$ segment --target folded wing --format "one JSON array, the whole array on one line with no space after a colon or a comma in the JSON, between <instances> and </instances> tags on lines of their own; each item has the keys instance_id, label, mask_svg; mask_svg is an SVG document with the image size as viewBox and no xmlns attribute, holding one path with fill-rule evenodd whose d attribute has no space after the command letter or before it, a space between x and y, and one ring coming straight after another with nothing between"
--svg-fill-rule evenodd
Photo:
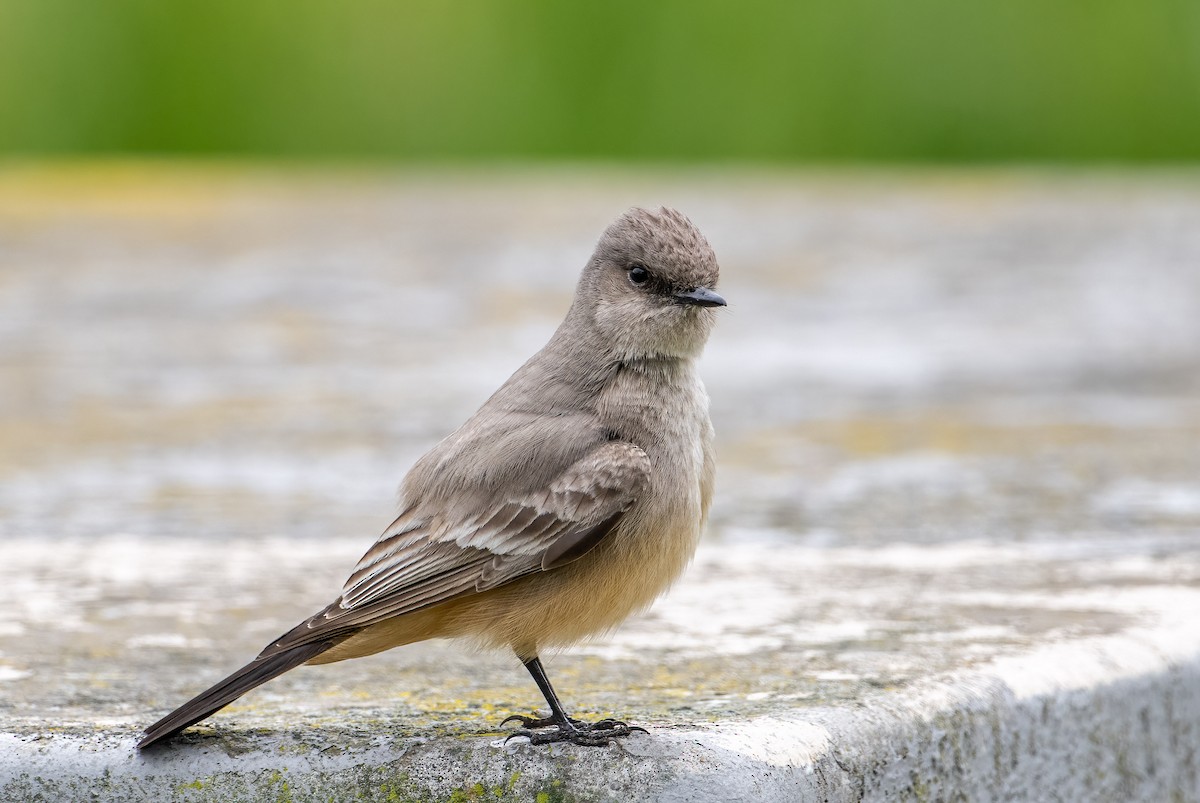
<instances>
[{"instance_id":1,"label":"folded wing","mask_svg":"<svg viewBox=\"0 0 1200 803\"><path fill-rule=\"evenodd\" d=\"M638 446L622 441L606 441L567 468L542 489L492 501L485 506L473 505L468 491L462 491L466 504L430 506L414 499L357 564L337 601L282 637L263 652L263 656L355 630L458 597L491 589L535 572L551 570L581 557L609 534L649 484L650 460Z\"/></svg>"}]
</instances>

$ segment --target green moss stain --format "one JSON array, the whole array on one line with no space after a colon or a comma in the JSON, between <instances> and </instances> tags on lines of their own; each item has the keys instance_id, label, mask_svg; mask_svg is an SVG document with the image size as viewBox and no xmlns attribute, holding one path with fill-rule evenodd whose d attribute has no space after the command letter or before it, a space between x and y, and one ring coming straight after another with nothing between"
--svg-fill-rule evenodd
<instances>
[{"instance_id":1,"label":"green moss stain","mask_svg":"<svg viewBox=\"0 0 1200 803\"><path fill-rule=\"evenodd\" d=\"M521 777L520 771L514 771L508 780L507 784L493 786L492 791L493 796L498 799L503 799L514 790Z\"/></svg>"},{"instance_id":2,"label":"green moss stain","mask_svg":"<svg viewBox=\"0 0 1200 803\"><path fill-rule=\"evenodd\" d=\"M555 779L549 783L549 788L539 791L536 796L537 803L572 803L577 800L576 796L567 791L564 787L563 781L559 779Z\"/></svg>"},{"instance_id":3,"label":"green moss stain","mask_svg":"<svg viewBox=\"0 0 1200 803\"><path fill-rule=\"evenodd\" d=\"M473 801L487 800L489 794L503 800L511 790L512 781L508 788L498 785L490 788L482 782L476 782L474 785L453 790L449 799L449 803L469 803Z\"/></svg>"},{"instance_id":4,"label":"green moss stain","mask_svg":"<svg viewBox=\"0 0 1200 803\"><path fill-rule=\"evenodd\" d=\"M275 787L275 803L294 803L289 783L280 771L273 771L268 778L268 786Z\"/></svg>"}]
</instances>

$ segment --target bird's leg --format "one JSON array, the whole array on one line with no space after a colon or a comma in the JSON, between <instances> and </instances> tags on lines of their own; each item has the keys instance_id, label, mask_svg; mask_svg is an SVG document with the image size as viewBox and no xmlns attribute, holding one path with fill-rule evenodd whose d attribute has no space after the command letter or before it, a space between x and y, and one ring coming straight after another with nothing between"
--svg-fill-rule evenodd
<instances>
[{"instance_id":1,"label":"bird's leg","mask_svg":"<svg viewBox=\"0 0 1200 803\"><path fill-rule=\"evenodd\" d=\"M537 656L523 662L551 708L551 717L537 718L514 715L504 719L502 725L512 721L520 722L523 726L507 738L522 736L528 738L532 745L566 741L579 745L596 746L607 745L611 739L627 736L636 731L646 732L644 728L630 726L624 722L612 719L606 719L593 723L584 722L567 716Z\"/></svg>"},{"instance_id":2,"label":"bird's leg","mask_svg":"<svg viewBox=\"0 0 1200 803\"><path fill-rule=\"evenodd\" d=\"M550 707L552 713L550 717L539 718L520 715L512 715L503 720L501 726L511 721L518 721L523 725L523 729L534 729L558 726L565 722L571 727L585 726L585 723L567 716L537 656L523 663L532 676ZM526 735L520 731L513 735Z\"/></svg>"}]
</instances>

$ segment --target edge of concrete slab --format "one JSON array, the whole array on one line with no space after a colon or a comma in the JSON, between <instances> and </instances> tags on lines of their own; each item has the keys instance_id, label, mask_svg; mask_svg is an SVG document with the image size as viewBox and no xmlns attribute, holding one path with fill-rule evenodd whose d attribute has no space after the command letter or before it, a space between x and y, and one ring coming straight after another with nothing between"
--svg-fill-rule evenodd
<instances>
[{"instance_id":1,"label":"edge of concrete slab","mask_svg":"<svg viewBox=\"0 0 1200 803\"><path fill-rule=\"evenodd\" d=\"M535 800L539 802L605 800L716 801L766 799L805 801L1051 799L1200 800L1200 648L1200 593L1192 588L1156 588L1146 607L1156 609L1155 621L1117 635L1063 642L900 689L873 691L852 704L785 710L778 715L701 727L660 728L608 748L536 747L500 736L432 739L339 733L332 729L189 737L163 750L137 754L134 731L124 726L87 733L48 730L36 736L0 734L0 798L5 800L252 801L332 800L395 801Z\"/></svg>"}]
</instances>

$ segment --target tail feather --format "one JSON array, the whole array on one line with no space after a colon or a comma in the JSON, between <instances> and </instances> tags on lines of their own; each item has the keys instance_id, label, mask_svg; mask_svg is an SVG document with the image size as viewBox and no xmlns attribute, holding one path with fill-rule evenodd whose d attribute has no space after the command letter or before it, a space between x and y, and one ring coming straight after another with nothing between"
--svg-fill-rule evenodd
<instances>
[{"instance_id":1,"label":"tail feather","mask_svg":"<svg viewBox=\"0 0 1200 803\"><path fill-rule=\"evenodd\" d=\"M339 638L296 646L266 657L257 658L231 675L200 694L146 729L144 736L137 746L141 750L175 735L187 727L209 716L254 688L307 661L332 647L343 639Z\"/></svg>"}]
</instances>

